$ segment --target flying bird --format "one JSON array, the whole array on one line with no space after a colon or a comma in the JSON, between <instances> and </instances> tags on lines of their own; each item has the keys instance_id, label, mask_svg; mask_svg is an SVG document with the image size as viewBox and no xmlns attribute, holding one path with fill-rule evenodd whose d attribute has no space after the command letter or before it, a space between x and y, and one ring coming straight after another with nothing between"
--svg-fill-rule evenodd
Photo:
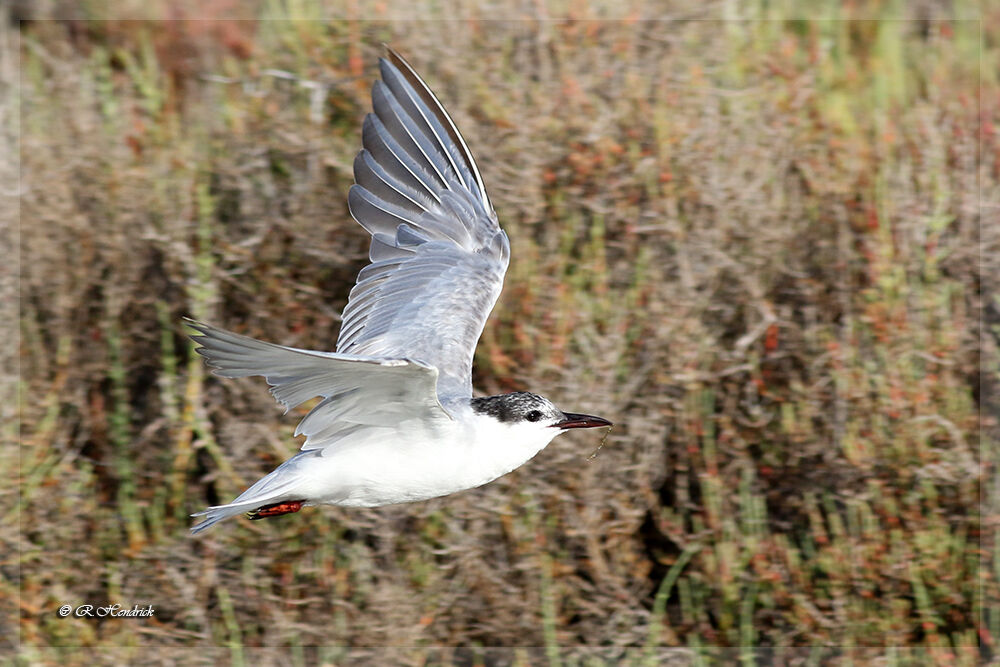
<instances>
[{"instance_id":1,"label":"flying bird","mask_svg":"<svg viewBox=\"0 0 1000 667\"><path fill-rule=\"evenodd\" d=\"M207 519L191 529L195 534L228 517L245 513L252 519L278 516L316 505L371 507L429 499L484 485L526 463L559 434L570 429L610 426L612 422L596 416L563 412L545 397L525 392L473 398L471 375L474 349L501 290L510 255L509 240L499 223L470 150L437 97L404 59L389 48L372 91L373 111L363 120L362 148L354 162L355 183L347 196L352 217L371 235L370 264L361 270L344 311L335 352L312 351L268 343L187 319L206 364L221 377L264 376L275 399L288 410L318 396L323 399L300 421L294 434L307 437L300 451L250 487L232 502L193 514Z\"/></svg>"}]
</instances>

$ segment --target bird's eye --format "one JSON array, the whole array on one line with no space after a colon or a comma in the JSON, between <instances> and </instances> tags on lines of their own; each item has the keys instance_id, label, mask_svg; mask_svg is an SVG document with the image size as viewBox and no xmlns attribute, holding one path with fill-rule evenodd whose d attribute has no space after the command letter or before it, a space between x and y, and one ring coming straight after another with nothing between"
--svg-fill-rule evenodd
<instances>
[{"instance_id":1,"label":"bird's eye","mask_svg":"<svg viewBox=\"0 0 1000 667\"><path fill-rule=\"evenodd\" d=\"M531 422L536 422L542 419L543 416L541 412L537 410L532 410L526 414L526 419Z\"/></svg>"}]
</instances>

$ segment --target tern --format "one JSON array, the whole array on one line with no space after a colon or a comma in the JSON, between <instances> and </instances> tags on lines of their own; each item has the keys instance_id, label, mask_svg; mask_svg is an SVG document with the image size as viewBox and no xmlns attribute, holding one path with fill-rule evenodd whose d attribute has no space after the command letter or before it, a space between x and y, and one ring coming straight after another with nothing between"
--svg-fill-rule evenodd
<instances>
[{"instance_id":1,"label":"tern","mask_svg":"<svg viewBox=\"0 0 1000 667\"><path fill-rule=\"evenodd\" d=\"M311 351L264 342L188 319L198 351L215 374L226 378L264 376L275 399L288 410L314 398L322 398L299 423L294 435L307 437L301 450L228 504L210 507L194 515L207 518L191 529L195 534L230 516L246 513L251 520L282 515L315 505L370 507L425 500L484 485L526 463L562 431L612 425L598 416L563 412L543 396L525 392L473 398L471 379L474 349L500 292L511 253L508 238L500 225L470 150L452 120L431 90L402 57L389 48L372 89L373 111L363 120L362 148L353 163L355 182L348 194L351 215L371 236L370 263L360 271L345 308L335 352Z\"/></svg>"}]
</instances>

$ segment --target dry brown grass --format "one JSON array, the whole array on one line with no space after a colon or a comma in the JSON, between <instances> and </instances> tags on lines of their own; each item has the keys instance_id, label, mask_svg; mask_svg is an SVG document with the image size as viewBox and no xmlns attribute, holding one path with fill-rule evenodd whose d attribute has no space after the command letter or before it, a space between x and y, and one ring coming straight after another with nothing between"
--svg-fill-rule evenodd
<instances>
[{"instance_id":1,"label":"dry brown grass","mask_svg":"<svg viewBox=\"0 0 1000 667\"><path fill-rule=\"evenodd\" d=\"M43 647L120 647L110 660L150 659L146 646L205 648L198 656L165 652L151 658L258 662L365 661L349 647L403 646L384 660L439 663L658 660L662 647L771 649L770 658L868 657L894 645L971 665L998 637L995 505L979 505L987 480L994 395L997 302L985 302L996 267L996 225L981 220L980 198L997 201L996 75L977 66L997 58L997 21L894 21L891 7L871 8L860 22L830 2L823 20L784 20L751 2L740 6L744 21L654 21L650 6L609 21L590 5L573 5L572 20L543 20L510 4L447 22L426 3L431 22L391 21L377 15L352 21L29 23L20 33L21 136L19 498L4 522L3 596L20 603L15 618L25 661L90 660ZM528 465L485 488L430 502L371 510L318 509L271 522L228 521L199 540L188 537L189 513L233 496L296 449L293 414L283 418L260 381L221 381L205 373L179 321L185 314L290 346L331 349L347 293L366 256L367 236L348 216L345 195L382 40L406 54L449 107L474 152L514 250L506 287L477 352L475 383L484 394L531 387L570 409L610 416L618 424L599 453L594 433L560 438ZM154 619L59 619L60 604L154 604ZM713 9L661 11L673 18L720 16ZM281 19L282 4L264 1L261 16ZM427 652L431 646L462 646L473 653Z\"/></svg>"}]
</instances>

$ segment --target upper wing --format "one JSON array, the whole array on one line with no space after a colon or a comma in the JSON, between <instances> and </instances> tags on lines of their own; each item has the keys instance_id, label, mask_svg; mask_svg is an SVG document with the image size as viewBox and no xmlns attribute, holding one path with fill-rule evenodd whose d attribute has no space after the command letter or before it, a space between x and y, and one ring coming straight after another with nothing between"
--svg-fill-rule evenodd
<instances>
[{"instance_id":1,"label":"upper wing","mask_svg":"<svg viewBox=\"0 0 1000 667\"><path fill-rule=\"evenodd\" d=\"M187 324L201 334L192 338L201 345L197 350L217 375L228 377L265 376L275 399L289 409L315 396L325 397L299 423L295 435L305 434L307 438L301 449L312 449L326 446L347 432L363 425L392 425L409 418L451 419L438 401L435 389L438 374L435 368L406 359L377 359L299 349L264 342L187 319Z\"/></svg>"},{"instance_id":2,"label":"upper wing","mask_svg":"<svg viewBox=\"0 0 1000 667\"><path fill-rule=\"evenodd\" d=\"M354 163L355 184L348 193L351 215L371 234L370 265L361 270L346 307L337 346L338 353L414 359L437 368L439 396L472 397L471 370L474 350L487 318L500 293L511 250L505 233L501 230L473 158L453 122L428 87L399 55L390 50L388 59L380 60L382 80L374 83L372 95L374 112L366 117L363 127L363 146Z\"/></svg>"}]
</instances>

